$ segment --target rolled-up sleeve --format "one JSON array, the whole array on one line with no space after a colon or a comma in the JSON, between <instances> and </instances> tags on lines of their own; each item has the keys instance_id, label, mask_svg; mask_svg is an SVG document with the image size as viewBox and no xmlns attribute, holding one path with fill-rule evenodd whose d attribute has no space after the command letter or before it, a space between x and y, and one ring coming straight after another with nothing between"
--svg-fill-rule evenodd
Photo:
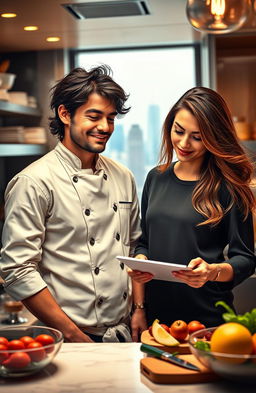
<instances>
[{"instance_id":1,"label":"rolled-up sleeve","mask_svg":"<svg viewBox=\"0 0 256 393\"><path fill-rule=\"evenodd\" d=\"M0 275L5 281L4 285L6 292L16 299L21 300L33 295L43 289L46 285L38 270L38 265L41 260L42 252L42 246L45 236L45 221L47 214L49 203L49 198L43 190L31 179L25 175L18 175L11 180L7 187L5 194L5 220L2 237L2 241L3 247L1 251L0 266Z\"/></svg>"}]
</instances>

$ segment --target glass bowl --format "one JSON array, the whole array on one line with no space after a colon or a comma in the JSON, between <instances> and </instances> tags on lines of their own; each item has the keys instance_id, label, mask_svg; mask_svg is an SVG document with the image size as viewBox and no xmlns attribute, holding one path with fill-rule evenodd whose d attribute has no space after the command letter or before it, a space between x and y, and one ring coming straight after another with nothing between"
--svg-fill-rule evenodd
<instances>
[{"instance_id":1,"label":"glass bowl","mask_svg":"<svg viewBox=\"0 0 256 393\"><path fill-rule=\"evenodd\" d=\"M256 384L256 354L250 355L244 355L220 353L208 351L201 349L196 348L195 345L198 341L207 341L207 338L214 332L217 327L208 328L199 330L191 334L189 338L189 344L191 352L203 365L211 370L223 378L244 383L251 383Z\"/></svg>"},{"instance_id":2,"label":"glass bowl","mask_svg":"<svg viewBox=\"0 0 256 393\"><path fill-rule=\"evenodd\" d=\"M41 370L51 362L59 351L63 341L63 335L59 330L43 326L14 326L1 328L0 329L0 377L21 377L33 374ZM19 349L21 338L25 336L28 336L35 340L35 338L40 335L41 336L40 341L43 347L27 348L28 342L25 342L25 348ZM7 344L4 343L5 341L3 337L9 340ZM20 340L13 342L10 344L12 340ZM1 345L6 345L6 349ZM24 341L30 339L24 339Z\"/></svg>"}]
</instances>

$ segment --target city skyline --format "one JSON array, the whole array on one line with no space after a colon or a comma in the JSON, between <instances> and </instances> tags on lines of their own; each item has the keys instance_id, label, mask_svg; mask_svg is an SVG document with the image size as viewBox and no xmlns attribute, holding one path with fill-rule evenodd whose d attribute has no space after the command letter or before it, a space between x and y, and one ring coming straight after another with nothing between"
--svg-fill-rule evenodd
<instances>
[{"instance_id":1,"label":"city skyline","mask_svg":"<svg viewBox=\"0 0 256 393\"><path fill-rule=\"evenodd\" d=\"M156 166L158 161L160 145L161 135L160 109L158 105L148 105L148 126L144 131L140 124L132 124L129 128L125 126L124 118L122 124L117 122L115 125L115 129L111 137L103 154L118 161L129 168L132 172L135 178L138 195L141 197L143 187L146 176L149 170Z\"/></svg>"}]
</instances>

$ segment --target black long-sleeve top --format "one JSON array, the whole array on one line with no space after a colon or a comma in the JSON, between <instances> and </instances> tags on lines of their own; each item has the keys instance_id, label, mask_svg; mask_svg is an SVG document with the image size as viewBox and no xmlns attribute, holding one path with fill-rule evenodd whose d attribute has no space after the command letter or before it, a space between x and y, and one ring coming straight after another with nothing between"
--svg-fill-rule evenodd
<instances>
[{"instance_id":1,"label":"black long-sleeve top","mask_svg":"<svg viewBox=\"0 0 256 393\"><path fill-rule=\"evenodd\" d=\"M187 265L192 258L200 257L208 263L228 262L232 265L234 272L234 278L232 282L207 282L202 288L192 288L186 284L156 280L152 280L146 284L145 297L147 318L149 325L157 317L161 323L169 324L178 319L188 322L192 320L199 320L207 326L215 326L223 322L222 315L223 307L215 307L215 302L222 299L233 308L233 299L232 288L240 283L254 273L256 265L256 259L254 253L254 242L252 214L245 220L240 210L235 206L228 212L217 226L213 227L209 225L198 226L196 225L206 219L192 207L192 194L197 182L180 180L174 173L174 163L162 174L155 168L150 171L145 182L142 198L142 233L139 244L136 249L136 254L145 254L149 259ZM231 196L224 183L220 189L219 195L220 201L224 209L229 205ZM227 257L225 261L223 252L228 245Z\"/></svg>"}]
</instances>

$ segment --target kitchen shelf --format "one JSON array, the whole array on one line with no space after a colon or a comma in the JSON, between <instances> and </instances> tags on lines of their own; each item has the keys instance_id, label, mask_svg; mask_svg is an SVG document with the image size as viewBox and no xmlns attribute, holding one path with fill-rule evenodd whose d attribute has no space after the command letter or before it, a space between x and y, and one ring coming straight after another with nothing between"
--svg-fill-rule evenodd
<instances>
[{"instance_id":1,"label":"kitchen shelf","mask_svg":"<svg viewBox=\"0 0 256 393\"><path fill-rule=\"evenodd\" d=\"M20 117L22 116L29 117L39 117L41 116L41 112L36 108L34 108L27 106L15 104L7 101L1 101L0 99L0 116L16 116L16 115Z\"/></svg>"},{"instance_id":2,"label":"kitchen shelf","mask_svg":"<svg viewBox=\"0 0 256 393\"><path fill-rule=\"evenodd\" d=\"M27 156L42 155L46 153L47 149L46 145L36 144L0 144L0 157L22 156Z\"/></svg>"}]
</instances>

